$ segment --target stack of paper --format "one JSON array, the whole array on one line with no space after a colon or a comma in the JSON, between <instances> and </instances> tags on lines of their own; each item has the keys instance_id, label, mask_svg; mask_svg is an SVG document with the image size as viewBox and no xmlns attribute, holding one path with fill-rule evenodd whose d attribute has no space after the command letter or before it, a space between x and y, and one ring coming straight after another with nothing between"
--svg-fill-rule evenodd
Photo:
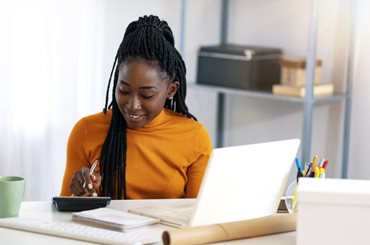
<instances>
[{"instance_id":1,"label":"stack of paper","mask_svg":"<svg viewBox=\"0 0 370 245\"><path fill-rule=\"evenodd\" d=\"M108 208L100 208L98 209L84 211L80 212L72 213L72 220L78 222L95 226L103 228L106 228L120 231L124 231L128 229L159 223L158 219L137 215L126 212Z\"/></svg>"}]
</instances>

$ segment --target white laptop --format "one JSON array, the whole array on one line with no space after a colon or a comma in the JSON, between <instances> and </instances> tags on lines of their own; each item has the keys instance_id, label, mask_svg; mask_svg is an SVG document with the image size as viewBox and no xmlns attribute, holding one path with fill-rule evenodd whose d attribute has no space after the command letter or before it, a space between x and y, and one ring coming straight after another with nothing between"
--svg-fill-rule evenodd
<instances>
[{"instance_id":1,"label":"white laptop","mask_svg":"<svg viewBox=\"0 0 370 245\"><path fill-rule=\"evenodd\" d=\"M192 201L190 199L191 204L186 206L150 206L131 209L128 211L135 213L160 219L162 223L178 227L196 226L250 219L271 215L276 213L281 198L286 187L289 175L300 144L300 139L290 139L288 140L276 141L256 144L228 147L214 149L208 164L197 199Z\"/></svg>"}]
</instances>

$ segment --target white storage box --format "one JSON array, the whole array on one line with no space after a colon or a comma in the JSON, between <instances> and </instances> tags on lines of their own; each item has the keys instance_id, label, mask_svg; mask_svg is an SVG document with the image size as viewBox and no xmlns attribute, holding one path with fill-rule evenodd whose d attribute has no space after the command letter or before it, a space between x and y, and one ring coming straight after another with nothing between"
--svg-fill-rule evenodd
<instances>
[{"instance_id":1,"label":"white storage box","mask_svg":"<svg viewBox=\"0 0 370 245\"><path fill-rule=\"evenodd\" d=\"M323 245L332 244L339 245L370 244L370 180L329 179L300 178L298 186L297 206L298 210L297 229L297 245Z\"/></svg>"}]
</instances>

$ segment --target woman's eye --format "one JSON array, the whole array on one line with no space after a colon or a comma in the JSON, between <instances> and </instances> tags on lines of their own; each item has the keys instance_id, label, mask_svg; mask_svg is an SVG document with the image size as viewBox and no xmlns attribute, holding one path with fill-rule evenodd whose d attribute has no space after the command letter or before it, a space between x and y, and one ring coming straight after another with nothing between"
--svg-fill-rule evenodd
<instances>
[{"instance_id":1,"label":"woman's eye","mask_svg":"<svg viewBox=\"0 0 370 245\"><path fill-rule=\"evenodd\" d=\"M127 91L119 89L119 91L120 93L125 95L129 94L129 91Z\"/></svg>"},{"instance_id":2,"label":"woman's eye","mask_svg":"<svg viewBox=\"0 0 370 245\"><path fill-rule=\"evenodd\" d=\"M149 99L153 97L153 95L144 95L143 93L142 97L145 99Z\"/></svg>"}]
</instances>

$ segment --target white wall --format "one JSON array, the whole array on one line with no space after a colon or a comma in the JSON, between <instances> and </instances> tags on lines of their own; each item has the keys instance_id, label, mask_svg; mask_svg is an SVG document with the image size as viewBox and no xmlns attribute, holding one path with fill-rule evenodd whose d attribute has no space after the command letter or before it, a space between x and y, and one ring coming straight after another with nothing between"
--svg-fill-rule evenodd
<instances>
[{"instance_id":1,"label":"white wall","mask_svg":"<svg viewBox=\"0 0 370 245\"><path fill-rule=\"evenodd\" d=\"M189 84L195 83L196 76L197 56L197 52L200 46L205 45L214 45L219 43L220 37L220 26L221 0L205 0L201 1L195 0L186 0L186 9L184 43L185 51L183 55L187 68L187 80ZM216 123L215 125L217 107L216 106L216 94L205 90L200 91L190 87L188 89L187 102L189 109L197 118L201 122L206 126L214 142L216 138Z\"/></svg>"},{"instance_id":2,"label":"white wall","mask_svg":"<svg viewBox=\"0 0 370 245\"><path fill-rule=\"evenodd\" d=\"M370 2L366 0L358 0L356 33L357 32L356 38L355 65L354 69L353 98L351 122L350 150L349 161L349 169L348 173L350 178L369 179L370 173L369 154L369 147L370 129L369 125L370 117L369 109L370 101L370 82L370 71L369 67L370 61L370 31L369 27L370 23L370 17L369 13L370 7Z\"/></svg>"}]
</instances>

